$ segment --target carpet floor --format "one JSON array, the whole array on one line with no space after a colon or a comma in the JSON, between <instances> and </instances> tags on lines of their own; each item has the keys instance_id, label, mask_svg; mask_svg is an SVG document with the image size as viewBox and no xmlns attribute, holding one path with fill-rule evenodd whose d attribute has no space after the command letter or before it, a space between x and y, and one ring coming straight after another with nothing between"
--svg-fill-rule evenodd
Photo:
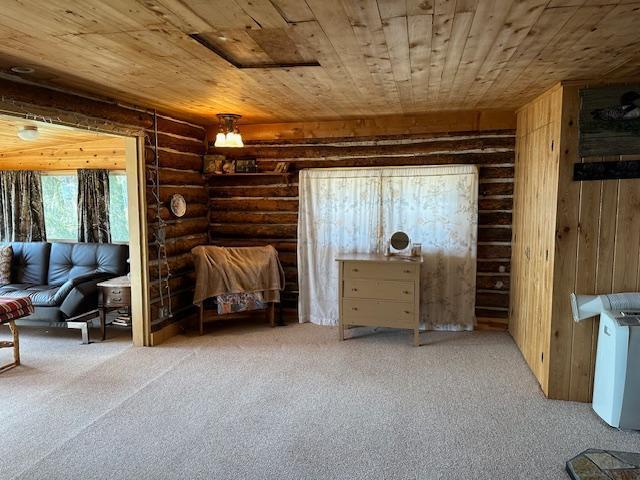
<instances>
[{"instance_id":1,"label":"carpet floor","mask_svg":"<svg viewBox=\"0 0 640 480\"><path fill-rule=\"evenodd\" d=\"M273 329L259 325L237 325L212 329L204 336L179 336L156 348L132 348L126 336L116 336L103 343L80 345L76 335L22 328L23 366L0 375L0 432L3 454L0 458L0 479L156 479L565 479L564 462L587 448L640 451L640 433L613 430L598 419L587 404L546 400L509 335L501 332L428 333L423 347L412 348L410 334L393 330L367 331L358 338L338 343L335 328L296 324Z\"/></svg>"}]
</instances>

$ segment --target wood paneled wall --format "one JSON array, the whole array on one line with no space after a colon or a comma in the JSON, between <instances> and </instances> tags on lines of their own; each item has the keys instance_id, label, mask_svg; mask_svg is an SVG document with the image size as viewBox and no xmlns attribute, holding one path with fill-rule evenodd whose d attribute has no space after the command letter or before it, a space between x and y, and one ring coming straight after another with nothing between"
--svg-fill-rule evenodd
<instances>
[{"instance_id":1,"label":"wood paneled wall","mask_svg":"<svg viewBox=\"0 0 640 480\"><path fill-rule=\"evenodd\" d=\"M555 212L558 184L560 113L562 98L562 88L557 88L543 95L518 112L513 220L513 230L510 322L509 330L528 364L538 379L544 391L548 392L548 371L551 319L551 300L553 292L553 278L555 243Z\"/></svg>"},{"instance_id":2,"label":"wood paneled wall","mask_svg":"<svg viewBox=\"0 0 640 480\"><path fill-rule=\"evenodd\" d=\"M159 213L166 223L166 244L168 259L168 266L157 260L157 253L154 243L159 226L156 217L156 204L152 189L150 172L154 163L156 147L153 113L143 109L121 105L115 102L87 97L33 85L18 83L0 79L0 89L5 103L10 106L14 104L17 112L42 109L59 113L62 117L73 119L80 123L108 124L145 131L146 141L144 156L147 167L147 184L149 259L151 332L157 332L165 326L178 321L193 311L193 266L189 251L194 246L207 243L207 205L208 197L202 174L202 158L206 131L203 127L164 115L157 117L160 199L163 203ZM159 320L159 278L168 279L171 289L172 318ZM187 214L180 220L172 216L166 206L168 200L173 193L181 193L188 202Z\"/></svg>"},{"instance_id":3,"label":"wood paneled wall","mask_svg":"<svg viewBox=\"0 0 640 480\"><path fill-rule=\"evenodd\" d=\"M249 245L271 243L279 250L281 260L285 268L287 283L284 301L287 306L296 308L298 295L296 261L298 197L298 170L305 168L452 164L475 164L480 166L477 298L477 315L492 324L505 326L509 303L510 260L511 252L511 217L513 188L515 132L511 130L364 136L360 137L302 138L275 140L246 140L244 149L219 149L215 152L231 157L256 157L260 171L272 171L278 161L289 162L291 167L289 175L233 176L209 176L208 183L210 200L209 233L212 243L222 245Z\"/></svg>"},{"instance_id":4,"label":"wood paneled wall","mask_svg":"<svg viewBox=\"0 0 640 480\"><path fill-rule=\"evenodd\" d=\"M512 300L510 330L546 394L551 398L586 402L591 401L598 327L597 318L576 323L572 320L569 293L595 294L640 290L640 179L574 182L572 178L574 162L620 160L619 156L600 158L578 158L579 85L559 85L518 112L514 227ZM622 158L637 160L640 156L627 156Z\"/></svg>"}]
</instances>

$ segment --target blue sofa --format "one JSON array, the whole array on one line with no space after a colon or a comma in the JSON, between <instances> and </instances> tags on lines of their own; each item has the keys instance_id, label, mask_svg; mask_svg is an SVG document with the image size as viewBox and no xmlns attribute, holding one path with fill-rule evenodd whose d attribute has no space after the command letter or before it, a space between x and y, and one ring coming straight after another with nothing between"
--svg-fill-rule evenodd
<instances>
[{"instance_id":1,"label":"blue sofa","mask_svg":"<svg viewBox=\"0 0 640 480\"><path fill-rule=\"evenodd\" d=\"M11 283L0 287L0 297L30 297L35 309L33 314L20 320L19 324L34 324L81 329L84 343L89 343L88 323L87 314L97 308L98 296L97 284L106 279L126 274L128 270L127 258L129 254L127 245L89 243L35 242L16 242L5 244L12 246L13 252Z\"/></svg>"}]
</instances>

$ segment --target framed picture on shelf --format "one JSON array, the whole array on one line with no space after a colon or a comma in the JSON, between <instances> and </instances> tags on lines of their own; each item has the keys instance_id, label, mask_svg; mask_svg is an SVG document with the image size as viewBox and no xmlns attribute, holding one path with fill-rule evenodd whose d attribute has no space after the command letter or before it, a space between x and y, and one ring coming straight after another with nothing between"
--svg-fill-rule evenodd
<instances>
[{"instance_id":1,"label":"framed picture on shelf","mask_svg":"<svg viewBox=\"0 0 640 480\"><path fill-rule=\"evenodd\" d=\"M225 156L221 155L205 155L204 157L203 172L206 173L223 174L223 165L225 160Z\"/></svg>"},{"instance_id":2,"label":"framed picture on shelf","mask_svg":"<svg viewBox=\"0 0 640 480\"><path fill-rule=\"evenodd\" d=\"M235 165L235 173L257 173L257 163L255 158L251 159L237 159Z\"/></svg>"},{"instance_id":3,"label":"framed picture on shelf","mask_svg":"<svg viewBox=\"0 0 640 480\"><path fill-rule=\"evenodd\" d=\"M277 162L274 171L277 173L284 173L288 172L290 167L290 163L288 162Z\"/></svg>"},{"instance_id":4,"label":"framed picture on shelf","mask_svg":"<svg viewBox=\"0 0 640 480\"><path fill-rule=\"evenodd\" d=\"M229 159L225 159L222 166L222 170L223 174L232 174L236 172L236 167L235 160Z\"/></svg>"}]
</instances>

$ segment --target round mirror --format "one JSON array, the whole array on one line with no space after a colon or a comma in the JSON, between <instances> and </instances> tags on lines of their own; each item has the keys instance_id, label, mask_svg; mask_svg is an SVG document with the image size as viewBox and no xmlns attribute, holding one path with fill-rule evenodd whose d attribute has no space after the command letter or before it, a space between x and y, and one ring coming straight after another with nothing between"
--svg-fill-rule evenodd
<instances>
[{"instance_id":1,"label":"round mirror","mask_svg":"<svg viewBox=\"0 0 640 480\"><path fill-rule=\"evenodd\" d=\"M406 249L409 245L410 240L408 236L405 232L399 231L394 233L391 237L390 242L391 246L396 250L402 250Z\"/></svg>"}]
</instances>

